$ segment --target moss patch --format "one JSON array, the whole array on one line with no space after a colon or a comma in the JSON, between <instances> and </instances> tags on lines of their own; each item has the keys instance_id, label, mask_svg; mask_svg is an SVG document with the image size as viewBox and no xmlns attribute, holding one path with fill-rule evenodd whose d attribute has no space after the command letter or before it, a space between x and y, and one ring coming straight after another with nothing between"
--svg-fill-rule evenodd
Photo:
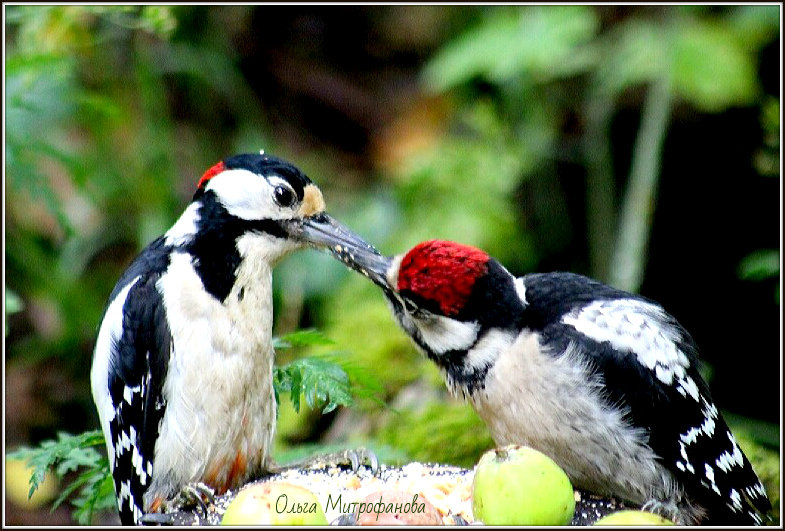
<instances>
[{"instance_id":1,"label":"moss patch","mask_svg":"<svg viewBox=\"0 0 785 531\"><path fill-rule=\"evenodd\" d=\"M468 404L451 401L439 403L429 403L417 408L408 408L397 413L391 412L377 434L378 440L405 451L414 461L451 464L469 468L473 467L483 452L494 446L494 442L484 424Z\"/></svg>"}]
</instances>

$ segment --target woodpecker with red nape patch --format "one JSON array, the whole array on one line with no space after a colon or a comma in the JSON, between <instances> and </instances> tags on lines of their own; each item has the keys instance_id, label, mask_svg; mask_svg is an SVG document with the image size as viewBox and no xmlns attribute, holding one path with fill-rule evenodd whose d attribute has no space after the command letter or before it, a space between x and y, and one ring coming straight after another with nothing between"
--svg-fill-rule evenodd
<instances>
[{"instance_id":1,"label":"woodpecker with red nape patch","mask_svg":"<svg viewBox=\"0 0 785 531\"><path fill-rule=\"evenodd\" d=\"M526 444L548 454L563 468L576 488L632 502L683 524L753 525L763 523L771 507L763 486L711 398L708 387L699 374L696 344L686 330L656 302L610 287L583 276L560 272L528 275L517 278L482 250L449 241L425 241L400 256L386 258L368 247L341 249L338 258L382 287L398 323L427 357L439 366L451 391L468 399L489 428L497 445Z\"/></svg>"},{"instance_id":2,"label":"woodpecker with red nape patch","mask_svg":"<svg viewBox=\"0 0 785 531\"><path fill-rule=\"evenodd\" d=\"M98 333L91 370L92 393L105 437L122 524L139 524L144 514L158 511L186 486L202 483L220 493L238 486L272 468L271 454L277 410L273 386L272 301L272 268L284 256L307 245L324 249L338 244L363 246L363 242L325 213L322 194L306 175L286 161L262 154L239 154L217 163L202 175L192 201L174 225L163 235L148 245L126 270L112 291Z\"/></svg>"}]
</instances>

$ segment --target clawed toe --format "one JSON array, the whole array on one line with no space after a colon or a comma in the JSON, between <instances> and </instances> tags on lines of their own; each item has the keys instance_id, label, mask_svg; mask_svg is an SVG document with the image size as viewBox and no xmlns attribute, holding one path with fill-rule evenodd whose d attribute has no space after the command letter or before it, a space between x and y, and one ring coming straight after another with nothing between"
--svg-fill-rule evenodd
<instances>
[{"instance_id":1,"label":"clawed toe","mask_svg":"<svg viewBox=\"0 0 785 531\"><path fill-rule=\"evenodd\" d=\"M215 495L213 489L202 483L195 483L183 486L175 496L169 500L162 502L157 510L144 514L139 521L143 525L176 525L178 520L176 515L194 509L198 510L202 518L208 518L209 506L215 504Z\"/></svg>"},{"instance_id":2,"label":"clawed toe","mask_svg":"<svg viewBox=\"0 0 785 531\"><path fill-rule=\"evenodd\" d=\"M197 507L201 510L202 515L206 517L208 513L208 507L215 504L215 498L214 491L208 486L202 483L187 484L182 488L178 496L180 500L180 507Z\"/></svg>"},{"instance_id":3,"label":"clawed toe","mask_svg":"<svg viewBox=\"0 0 785 531\"><path fill-rule=\"evenodd\" d=\"M351 449L313 456L278 468L276 471L296 468L323 469L335 466L340 466L349 467L353 472L357 472L362 466L367 466L375 476L379 471L379 461L375 453L368 449L364 448Z\"/></svg>"},{"instance_id":4,"label":"clawed toe","mask_svg":"<svg viewBox=\"0 0 785 531\"><path fill-rule=\"evenodd\" d=\"M338 466L349 466L353 472L357 472L361 466L366 466L371 469L372 474L376 475L379 470L379 464L378 459L374 452L366 448L359 448L355 449L349 449L330 454L324 455L319 458L321 462L322 467L331 465Z\"/></svg>"},{"instance_id":5,"label":"clawed toe","mask_svg":"<svg viewBox=\"0 0 785 531\"><path fill-rule=\"evenodd\" d=\"M366 448L362 447L355 450L346 450L345 453L349 454L352 470L356 472L359 468L361 464L370 468L373 475L377 474L379 470L379 462L377 457L374 452Z\"/></svg>"}]
</instances>

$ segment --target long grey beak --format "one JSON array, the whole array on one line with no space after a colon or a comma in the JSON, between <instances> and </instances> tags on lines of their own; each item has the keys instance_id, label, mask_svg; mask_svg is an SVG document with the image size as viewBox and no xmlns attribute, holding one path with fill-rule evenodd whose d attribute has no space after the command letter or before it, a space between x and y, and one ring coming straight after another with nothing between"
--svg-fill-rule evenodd
<instances>
[{"instance_id":1,"label":"long grey beak","mask_svg":"<svg viewBox=\"0 0 785 531\"><path fill-rule=\"evenodd\" d=\"M381 287L389 289L386 274L392 263L392 258L383 255L353 231L325 213L321 213L314 216L294 221L288 227L290 236L311 245L320 250L326 250L350 268L364 275Z\"/></svg>"}]
</instances>

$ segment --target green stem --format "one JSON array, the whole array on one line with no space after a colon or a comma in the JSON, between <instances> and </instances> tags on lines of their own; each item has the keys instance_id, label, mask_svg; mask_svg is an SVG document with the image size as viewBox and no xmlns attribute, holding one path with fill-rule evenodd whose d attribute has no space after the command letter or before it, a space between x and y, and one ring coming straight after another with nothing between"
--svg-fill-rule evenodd
<instances>
[{"instance_id":1,"label":"green stem","mask_svg":"<svg viewBox=\"0 0 785 531\"><path fill-rule=\"evenodd\" d=\"M665 139L671 110L672 96L669 79L665 76L653 84L650 88L645 102L639 131L634 148L629 181L620 213L618 234L611 262L608 281L612 285L630 292L637 292L641 284L645 267L648 243L655 204L657 186L659 177L662 147Z\"/></svg>"},{"instance_id":2,"label":"green stem","mask_svg":"<svg viewBox=\"0 0 785 531\"><path fill-rule=\"evenodd\" d=\"M610 144L610 123L615 107L613 97L601 91L596 91L589 98L585 106L585 112L587 123L583 145L587 172L586 182L587 204L587 222L590 269L591 276L607 282L609 260L613 245L615 221L615 186Z\"/></svg>"}]
</instances>

